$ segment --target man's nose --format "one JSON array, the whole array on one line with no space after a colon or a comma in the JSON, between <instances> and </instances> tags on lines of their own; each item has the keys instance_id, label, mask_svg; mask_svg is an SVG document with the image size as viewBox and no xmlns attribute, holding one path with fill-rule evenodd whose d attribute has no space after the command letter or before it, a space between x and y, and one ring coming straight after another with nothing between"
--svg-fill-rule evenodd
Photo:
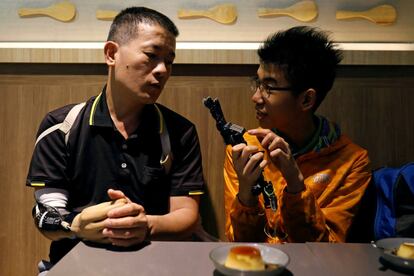
<instances>
[{"instance_id":1,"label":"man's nose","mask_svg":"<svg viewBox=\"0 0 414 276\"><path fill-rule=\"evenodd\" d=\"M164 75L168 73L168 70L166 65L164 61L160 61L160 63L159 61L153 71L157 75Z\"/></svg>"}]
</instances>

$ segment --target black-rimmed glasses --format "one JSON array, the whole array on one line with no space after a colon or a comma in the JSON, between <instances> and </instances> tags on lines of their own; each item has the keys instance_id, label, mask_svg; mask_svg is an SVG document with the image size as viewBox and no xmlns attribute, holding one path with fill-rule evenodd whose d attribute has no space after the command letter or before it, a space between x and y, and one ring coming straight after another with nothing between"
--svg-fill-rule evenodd
<instances>
[{"instance_id":1,"label":"black-rimmed glasses","mask_svg":"<svg viewBox=\"0 0 414 276\"><path fill-rule=\"evenodd\" d=\"M251 87L251 92L254 93L255 93L258 88L262 95L268 98L272 94L276 93L280 91L291 91L292 89L292 87L274 87L265 83L264 83L256 76L251 78L251 84L250 89Z\"/></svg>"}]
</instances>

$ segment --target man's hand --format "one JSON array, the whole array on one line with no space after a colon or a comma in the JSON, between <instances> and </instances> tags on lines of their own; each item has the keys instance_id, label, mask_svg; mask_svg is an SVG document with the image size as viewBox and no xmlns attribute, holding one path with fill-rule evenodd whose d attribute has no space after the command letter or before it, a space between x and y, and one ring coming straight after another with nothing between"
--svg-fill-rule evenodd
<instances>
[{"instance_id":1,"label":"man's hand","mask_svg":"<svg viewBox=\"0 0 414 276\"><path fill-rule=\"evenodd\" d=\"M104 221L107 217L107 213L111 210L122 206L127 204L127 200L124 198L120 198L113 201L108 202L104 202L96 205L85 208L82 212L75 217L70 227L72 232L74 232L77 237L87 240L100 243L110 243L107 237L103 235Z\"/></svg>"},{"instance_id":2,"label":"man's hand","mask_svg":"<svg viewBox=\"0 0 414 276\"><path fill-rule=\"evenodd\" d=\"M301 191L305 188L303 180L303 176L292 154L288 143L282 138L269 129L254 129L248 131L249 134L254 135L261 141L261 145L267 150L269 154L270 160L281 172L287 183L287 191L290 193L296 193Z\"/></svg>"},{"instance_id":3,"label":"man's hand","mask_svg":"<svg viewBox=\"0 0 414 276\"><path fill-rule=\"evenodd\" d=\"M118 208L112 209L107 213L108 218L103 223L104 230L103 231L103 236L109 240L114 245L127 247L133 245L143 242L147 237L149 231L148 226L148 220L143 206L132 202L124 195L122 191L109 189L108 194L111 200L123 199L127 200L127 204L123 205Z\"/></svg>"},{"instance_id":4,"label":"man's hand","mask_svg":"<svg viewBox=\"0 0 414 276\"><path fill-rule=\"evenodd\" d=\"M257 203L257 197L252 194L252 187L258 179L263 169L266 165L267 161L263 159L263 155L264 156L262 152L258 152L258 148L255 146L247 146L244 144L239 144L232 147L232 158L235 170L237 174L239 181L239 192L238 196L241 203L247 206L255 206Z\"/></svg>"}]
</instances>

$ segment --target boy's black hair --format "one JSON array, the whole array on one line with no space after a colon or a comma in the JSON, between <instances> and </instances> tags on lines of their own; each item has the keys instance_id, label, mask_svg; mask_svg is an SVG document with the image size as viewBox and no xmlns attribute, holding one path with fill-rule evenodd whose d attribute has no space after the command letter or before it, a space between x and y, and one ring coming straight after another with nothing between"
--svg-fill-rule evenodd
<instances>
[{"instance_id":1,"label":"boy's black hair","mask_svg":"<svg viewBox=\"0 0 414 276\"><path fill-rule=\"evenodd\" d=\"M342 51L335 48L334 43L331 41L326 33L318 29L306 26L298 26L274 34L269 36L258 50L258 54L262 63L267 64L277 64L283 72L286 79L293 88L294 95L297 95L310 88L315 89L317 96L314 111L318 108L328 92L331 89L336 76L336 69L342 58Z\"/></svg>"}]
</instances>

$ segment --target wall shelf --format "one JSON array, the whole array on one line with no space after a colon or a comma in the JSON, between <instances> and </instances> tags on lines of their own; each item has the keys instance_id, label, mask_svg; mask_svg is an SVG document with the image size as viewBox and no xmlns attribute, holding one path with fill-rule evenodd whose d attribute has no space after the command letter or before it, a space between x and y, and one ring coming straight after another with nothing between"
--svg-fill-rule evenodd
<instances>
[{"instance_id":1,"label":"wall shelf","mask_svg":"<svg viewBox=\"0 0 414 276\"><path fill-rule=\"evenodd\" d=\"M81 42L77 43L71 42L0 42L0 63L79 63L98 64L104 62L103 55L103 42ZM180 64L258 64L258 60L256 50L259 46L259 43L239 43L177 42L177 57L175 63ZM339 47L344 50L344 56L343 65L414 65L414 43L338 43Z\"/></svg>"}]
</instances>

